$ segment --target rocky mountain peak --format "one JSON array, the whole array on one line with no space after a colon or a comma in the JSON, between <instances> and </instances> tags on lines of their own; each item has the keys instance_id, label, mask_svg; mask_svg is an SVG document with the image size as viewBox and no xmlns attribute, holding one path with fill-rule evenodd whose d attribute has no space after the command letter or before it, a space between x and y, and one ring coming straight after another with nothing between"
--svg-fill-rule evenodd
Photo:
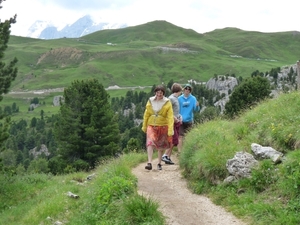
<instances>
[{"instance_id":1,"label":"rocky mountain peak","mask_svg":"<svg viewBox=\"0 0 300 225\"><path fill-rule=\"evenodd\" d=\"M118 24L102 23L98 23L93 20L90 15L87 15L82 17L77 20L72 24L66 25L63 29L59 29L58 27L47 21L42 21L38 20L29 28L27 36L28 37L43 39L48 39L69 38L78 38L83 36L100 30L107 29L114 29L123 28L127 26L126 24Z\"/></svg>"}]
</instances>

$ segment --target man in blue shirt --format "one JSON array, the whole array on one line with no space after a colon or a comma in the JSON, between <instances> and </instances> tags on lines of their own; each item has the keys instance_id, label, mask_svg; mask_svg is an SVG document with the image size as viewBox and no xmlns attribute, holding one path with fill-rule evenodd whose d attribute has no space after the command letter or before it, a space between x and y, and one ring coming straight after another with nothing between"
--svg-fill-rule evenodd
<instances>
[{"instance_id":1,"label":"man in blue shirt","mask_svg":"<svg viewBox=\"0 0 300 225\"><path fill-rule=\"evenodd\" d=\"M190 84L186 84L184 87L182 95L178 97L179 104L180 108L180 113L182 117L182 123L179 130L178 152L181 152L182 148L183 138L186 133L190 130L194 123L194 112L199 112L200 110L199 102L197 100L191 93L192 91L192 87Z\"/></svg>"}]
</instances>

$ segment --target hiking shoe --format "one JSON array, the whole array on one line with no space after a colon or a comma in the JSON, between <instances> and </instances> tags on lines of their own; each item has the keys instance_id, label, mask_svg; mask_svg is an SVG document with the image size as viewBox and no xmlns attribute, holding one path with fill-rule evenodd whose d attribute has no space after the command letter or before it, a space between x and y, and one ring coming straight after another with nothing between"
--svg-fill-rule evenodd
<instances>
[{"instance_id":1,"label":"hiking shoe","mask_svg":"<svg viewBox=\"0 0 300 225\"><path fill-rule=\"evenodd\" d=\"M152 164L151 163L147 163L147 166L146 164L145 169L150 170L152 170Z\"/></svg>"},{"instance_id":2,"label":"hiking shoe","mask_svg":"<svg viewBox=\"0 0 300 225\"><path fill-rule=\"evenodd\" d=\"M162 168L161 164L158 164L157 167L158 170L162 170Z\"/></svg>"},{"instance_id":3,"label":"hiking shoe","mask_svg":"<svg viewBox=\"0 0 300 225\"><path fill-rule=\"evenodd\" d=\"M169 160L168 164L166 161L166 164L174 165L175 163L170 159L172 158L168 158Z\"/></svg>"},{"instance_id":4,"label":"hiking shoe","mask_svg":"<svg viewBox=\"0 0 300 225\"><path fill-rule=\"evenodd\" d=\"M162 161L163 161L167 164L169 164L170 160L169 160L168 156L164 156L162 157Z\"/></svg>"}]
</instances>

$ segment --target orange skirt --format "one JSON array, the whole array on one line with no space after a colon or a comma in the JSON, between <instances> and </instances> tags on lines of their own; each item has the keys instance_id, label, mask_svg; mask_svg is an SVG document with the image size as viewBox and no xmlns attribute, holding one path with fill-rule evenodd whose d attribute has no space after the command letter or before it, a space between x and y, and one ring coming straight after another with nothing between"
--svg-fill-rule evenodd
<instances>
[{"instance_id":1,"label":"orange skirt","mask_svg":"<svg viewBox=\"0 0 300 225\"><path fill-rule=\"evenodd\" d=\"M166 149L170 147L170 144L168 138L168 126L150 126L150 124L147 128L147 134L146 147L150 146L154 146L155 148L160 150L162 149Z\"/></svg>"}]
</instances>

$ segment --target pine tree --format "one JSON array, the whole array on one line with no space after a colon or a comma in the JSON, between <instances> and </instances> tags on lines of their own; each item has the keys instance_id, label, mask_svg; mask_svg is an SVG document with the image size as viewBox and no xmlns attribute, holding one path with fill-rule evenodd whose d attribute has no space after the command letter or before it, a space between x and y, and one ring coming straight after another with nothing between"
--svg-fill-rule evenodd
<instances>
[{"instance_id":1,"label":"pine tree","mask_svg":"<svg viewBox=\"0 0 300 225\"><path fill-rule=\"evenodd\" d=\"M242 82L239 86L235 88L229 99L228 103L226 103L225 108L225 115L226 115L232 118L240 113L244 110L246 110L263 100L270 97L271 89L270 83L267 78L266 78L259 76L256 76L249 78Z\"/></svg>"},{"instance_id":2,"label":"pine tree","mask_svg":"<svg viewBox=\"0 0 300 225\"><path fill-rule=\"evenodd\" d=\"M55 127L55 135L58 143L60 155L69 163L75 165L77 161L88 163L89 167L94 167L98 159L105 156L113 156L119 148L120 134L118 125L114 118L114 114L109 103L109 96L101 84L95 79L91 80L73 82L70 87L66 88L64 91L64 95L65 101L61 107ZM79 170L84 168L75 168Z\"/></svg>"},{"instance_id":3,"label":"pine tree","mask_svg":"<svg viewBox=\"0 0 300 225\"><path fill-rule=\"evenodd\" d=\"M16 67L17 59L15 58L10 62L7 64L3 61L4 59L4 53L7 48L7 46L10 36L10 30L11 24L15 23L16 21L16 14L14 17L4 21L5 22L0 22L0 103L3 99L3 94L9 93L9 89L11 85L11 82L16 78L17 74L17 69ZM10 120L9 116L8 118L4 113L0 113L0 151L3 150L3 146L4 142L9 136L8 132L7 131L9 126ZM0 10L2 7L1 5L3 1L4 0L0 0Z\"/></svg>"}]
</instances>

